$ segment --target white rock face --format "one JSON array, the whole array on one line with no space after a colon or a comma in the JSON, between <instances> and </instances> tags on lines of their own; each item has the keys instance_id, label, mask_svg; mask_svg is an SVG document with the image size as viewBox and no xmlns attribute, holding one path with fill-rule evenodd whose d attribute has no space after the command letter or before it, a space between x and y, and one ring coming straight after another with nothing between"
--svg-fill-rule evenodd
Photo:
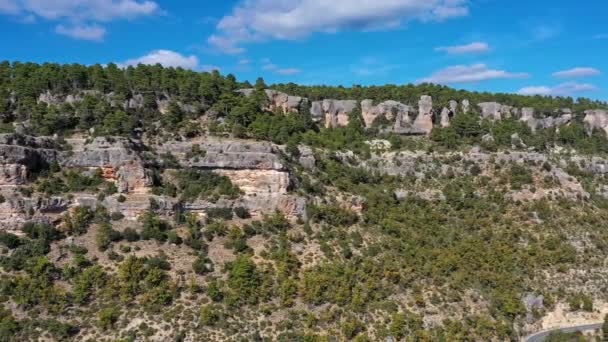
<instances>
[{"instance_id":1,"label":"white rock face","mask_svg":"<svg viewBox=\"0 0 608 342\"><path fill-rule=\"evenodd\" d=\"M266 110L274 112L274 111L281 110L285 113L297 113L300 111L301 105L309 100L298 96L292 96L282 92L276 90L270 89L266 89L265 92L269 100L268 105L265 109ZM250 89L244 89L238 90L238 92L248 97L253 93L254 89L248 88Z\"/></svg>"},{"instance_id":2,"label":"white rock face","mask_svg":"<svg viewBox=\"0 0 608 342\"><path fill-rule=\"evenodd\" d=\"M362 115L367 128L372 127L375 120L379 117L383 117L390 122L395 121L395 124L401 126L411 123L409 116L409 114L413 109L409 106L396 101L386 101L374 106L373 101L368 99L361 102Z\"/></svg>"},{"instance_id":3,"label":"white rock face","mask_svg":"<svg viewBox=\"0 0 608 342\"><path fill-rule=\"evenodd\" d=\"M348 126L350 113L357 108L357 101L351 100L336 100L328 99L326 100L313 102L311 108L311 115L314 121L323 121L326 128L332 128Z\"/></svg>"},{"instance_id":4,"label":"white rock face","mask_svg":"<svg viewBox=\"0 0 608 342\"><path fill-rule=\"evenodd\" d=\"M417 117L413 125L413 130L420 134L428 134L432 131L433 127L432 117L433 113L433 104L431 96L423 95L419 102L419 112Z\"/></svg>"},{"instance_id":5,"label":"white rock face","mask_svg":"<svg viewBox=\"0 0 608 342\"><path fill-rule=\"evenodd\" d=\"M441 113L440 124L442 128L449 127L450 125L450 116L452 112L447 108L444 107Z\"/></svg>"},{"instance_id":6,"label":"white rock face","mask_svg":"<svg viewBox=\"0 0 608 342\"><path fill-rule=\"evenodd\" d=\"M585 117L583 121L585 125L588 134L591 135L594 129L599 129L604 130L608 135L608 112L605 110L586 110L585 113Z\"/></svg>"},{"instance_id":7,"label":"white rock face","mask_svg":"<svg viewBox=\"0 0 608 342\"><path fill-rule=\"evenodd\" d=\"M494 102L485 102L483 103L479 103L478 106L480 107L481 111L481 115L483 119L489 119L493 121L498 121L502 119L501 111L502 105L498 103Z\"/></svg>"},{"instance_id":8,"label":"white rock face","mask_svg":"<svg viewBox=\"0 0 608 342\"><path fill-rule=\"evenodd\" d=\"M469 113L470 109L470 104L469 100L465 99L461 101L461 104L462 112L466 114Z\"/></svg>"}]
</instances>

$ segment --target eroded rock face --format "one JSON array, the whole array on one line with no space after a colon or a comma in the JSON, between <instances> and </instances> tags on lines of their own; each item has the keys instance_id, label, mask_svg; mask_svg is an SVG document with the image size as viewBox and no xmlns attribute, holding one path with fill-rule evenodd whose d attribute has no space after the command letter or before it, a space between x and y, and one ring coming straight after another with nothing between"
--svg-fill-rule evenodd
<instances>
[{"instance_id":1,"label":"eroded rock face","mask_svg":"<svg viewBox=\"0 0 608 342\"><path fill-rule=\"evenodd\" d=\"M343 127L348 125L350 113L357 108L357 101L351 100L336 100L328 99L326 100L313 102L311 108L311 115L313 119L318 122L324 122L325 127L328 128Z\"/></svg>"},{"instance_id":2,"label":"eroded rock face","mask_svg":"<svg viewBox=\"0 0 608 342\"><path fill-rule=\"evenodd\" d=\"M495 121L501 120L502 117L501 114L502 105L498 103L494 102L485 102L483 103L478 103L479 108L480 106L482 119L489 119Z\"/></svg>"},{"instance_id":3,"label":"eroded rock face","mask_svg":"<svg viewBox=\"0 0 608 342\"><path fill-rule=\"evenodd\" d=\"M608 112L605 110L586 110L585 113L584 123L588 134L591 135L594 129L600 130L604 130L608 135Z\"/></svg>"},{"instance_id":4,"label":"eroded rock face","mask_svg":"<svg viewBox=\"0 0 608 342\"><path fill-rule=\"evenodd\" d=\"M442 128L449 127L450 125L450 121L452 113L449 109L444 107L442 110L440 120L440 124Z\"/></svg>"},{"instance_id":5,"label":"eroded rock face","mask_svg":"<svg viewBox=\"0 0 608 342\"><path fill-rule=\"evenodd\" d=\"M47 138L37 138L15 134L0 134L0 186L15 185L22 185L26 183L28 178L31 174L44 169L50 163L58 160L60 147L53 139Z\"/></svg>"},{"instance_id":6,"label":"eroded rock face","mask_svg":"<svg viewBox=\"0 0 608 342\"><path fill-rule=\"evenodd\" d=\"M298 113L300 110L302 105L308 102L308 99L302 97L296 96L292 96L282 92L275 90L269 89L265 90L267 96L269 100L268 107L265 109L273 112L280 109L285 113ZM238 92L248 97L253 93L254 89L248 88L250 89L244 89L238 90Z\"/></svg>"},{"instance_id":7,"label":"eroded rock face","mask_svg":"<svg viewBox=\"0 0 608 342\"><path fill-rule=\"evenodd\" d=\"M410 106L404 104L396 101L386 101L374 106L373 104L373 100L365 100L361 102L362 115L367 128L371 127L376 119L380 117L385 118L387 121L392 122L401 127L411 124L409 115L412 110Z\"/></svg>"},{"instance_id":8,"label":"eroded rock face","mask_svg":"<svg viewBox=\"0 0 608 342\"><path fill-rule=\"evenodd\" d=\"M137 152L141 149L135 142L125 138L116 138L98 137L88 144L81 139L72 139L67 141L73 146L72 153L66 155L63 160L62 164L68 167L73 167L93 169L102 169L104 178L110 181L115 181L119 191L123 193L134 192L147 192L152 183L151 175L149 171L145 169L143 160Z\"/></svg>"},{"instance_id":9,"label":"eroded rock face","mask_svg":"<svg viewBox=\"0 0 608 342\"><path fill-rule=\"evenodd\" d=\"M426 95L422 95L419 104L419 112L417 117L413 125L413 130L419 134L430 134L433 128L433 123L432 119L433 113L433 105L432 98Z\"/></svg>"},{"instance_id":10,"label":"eroded rock face","mask_svg":"<svg viewBox=\"0 0 608 342\"><path fill-rule=\"evenodd\" d=\"M461 102L462 111L463 113L468 114L470 110L470 104L469 100L465 99Z\"/></svg>"}]
</instances>

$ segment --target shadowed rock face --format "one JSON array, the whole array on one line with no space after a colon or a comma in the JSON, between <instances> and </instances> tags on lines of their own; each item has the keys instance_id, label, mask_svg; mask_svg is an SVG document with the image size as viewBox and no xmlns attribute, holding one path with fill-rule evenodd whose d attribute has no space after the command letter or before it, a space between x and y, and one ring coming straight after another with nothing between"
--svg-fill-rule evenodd
<instances>
[{"instance_id":1,"label":"shadowed rock face","mask_svg":"<svg viewBox=\"0 0 608 342\"><path fill-rule=\"evenodd\" d=\"M59 160L59 152L60 146L51 139L47 138L37 138L15 134L0 134L0 186L11 185L22 185L27 183L29 177L33 174L47 167L49 163Z\"/></svg>"}]
</instances>

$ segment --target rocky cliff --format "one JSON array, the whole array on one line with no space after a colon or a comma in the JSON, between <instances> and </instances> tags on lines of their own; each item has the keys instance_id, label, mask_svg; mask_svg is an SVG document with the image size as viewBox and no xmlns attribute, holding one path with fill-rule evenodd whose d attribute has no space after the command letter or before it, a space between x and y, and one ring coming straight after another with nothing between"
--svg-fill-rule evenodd
<instances>
[{"instance_id":1,"label":"rocky cliff","mask_svg":"<svg viewBox=\"0 0 608 342\"><path fill-rule=\"evenodd\" d=\"M254 217L278 210L293 218L305 216L305 201L290 192L295 186L291 171L281 160L281 150L273 144L248 141L217 139L201 139L184 142L173 141L162 145L156 145L119 137L100 137L93 139L68 139L61 145L51 138L43 137L36 138L14 134L0 135L0 192L4 201L0 206L0 220L2 227L14 227L33 218L40 220L53 220L73 207L82 206L93 207L104 206L111 212L119 212L128 219L135 219L155 203L158 209L172 215L179 205L185 210L204 216L209 208L246 208ZM243 194L235 199L222 198L215 200L198 199L185 204L172 197L152 194L154 179L158 173L159 162L170 157L177 162L161 168L161 180L165 175L162 170L208 170L227 177ZM50 196L34 191L22 191L22 189L36 189L36 175L48 174L51 163L62 170L71 170L86 175L99 172L104 181L116 185L117 193L104 196L88 191L70 193L63 196ZM192 151L198 152L195 156Z\"/></svg>"},{"instance_id":2,"label":"rocky cliff","mask_svg":"<svg viewBox=\"0 0 608 342\"><path fill-rule=\"evenodd\" d=\"M411 105L391 100L375 104L373 100L367 99L360 102L353 100L340 100L328 99L310 102L306 98L291 96L287 94L273 90L265 90L269 100L268 110L275 110L280 108L284 113L299 112L303 104L310 103L310 112L312 119L327 128L343 127L348 125L350 116L355 110L360 109L365 128L380 127L382 132L391 132L404 135L422 135L429 134L434 127L449 127L452 119L458 114L474 112L478 114L480 118L495 121L507 119L514 119L525 123L533 131L545 128L556 128L570 123L577 115L568 108L557 109L550 115L540 115L531 107L519 108L494 102L486 102L478 103L474 111L469 101L465 99L459 103L454 100L449 101L447 106L438 108L434 106L433 99L429 96L422 96L415 107ZM584 113L584 122L590 135L594 129L608 131L608 112L604 110L589 110ZM245 89L238 91L246 96L250 96L252 89Z\"/></svg>"}]
</instances>

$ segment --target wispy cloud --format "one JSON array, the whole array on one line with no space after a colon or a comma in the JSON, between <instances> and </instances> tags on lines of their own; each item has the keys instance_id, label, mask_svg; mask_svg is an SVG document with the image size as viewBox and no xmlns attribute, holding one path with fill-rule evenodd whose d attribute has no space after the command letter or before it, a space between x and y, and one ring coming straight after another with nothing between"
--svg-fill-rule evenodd
<instances>
[{"instance_id":1,"label":"wispy cloud","mask_svg":"<svg viewBox=\"0 0 608 342\"><path fill-rule=\"evenodd\" d=\"M15 16L22 22L31 22L41 19L58 23L55 29L57 33L65 35L75 39L82 39L92 41L102 41L106 31L100 24L116 20L125 19L129 20L141 17L153 15L161 12L160 6L155 1L125 0L102 0L86 1L80 0L76 1L62 0L0 0L0 14Z\"/></svg>"},{"instance_id":2,"label":"wispy cloud","mask_svg":"<svg viewBox=\"0 0 608 342\"><path fill-rule=\"evenodd\" d=\"M576 78L596 76L601 74L600 70L594 68L586 67L577 67L572 69L560 71L553 73L553 76L557 78Z\"/></svg>"},{"instance_id":3,"label":"wispy cloud","mask_svg":"<svg viewBox=\"0 0 608 342\"><path fill-rule=\"evenodd\" d=\"M375 76L380 76L388 74L390 72L400 68L400 66L388 63L374 57L365 57L358 62L350 66L350 70L355 74L362 77Z\"/></svg>"},{"instance_id":4,"label":"wispy cloud","mask_svg":"<svg viewBox=\"0 0 608 342\"><path fill-rule=\"evenodd\" d=\"M301 73L301 70L296 68L285 68L283 69L278 69L274 72L281 75L295 75Z\"/></svg>"},{"instance_id":5,"label":"wispy cloud","mask_svg":"<svg viewBox=\"0 0 608 342\"><path fill-rule=\"evenodd\" d=\"M298 74L302 72L300 69L292 67L286 68L279 67L279 66L275 64L268 58L264 58L260 60L260 61L262 65L261 67L263 70L272 72L279 75L287 76L294 75Z\"/></svg>"},{"instance_id":6,"label":"wispy cloud","mask_svg":"<svg viewBox=\"0 0 608 342\"><path fill-rule=\"evenodd\" d=\"M430 76L416 81L416 83L456 84L459 83L471 83L496 79L512 79L529 77L528 73L516 73L492 69L485 64L479 63L480 64L466 65L460 65L448 67L440 70L434 73Z\"/></svg>"},{"instance_id":7,"label":"wispy cloud","mask_svg":"<svg viewBox=\"0 0 608 342\"><path fill-rule=\"evenodd\" d=\"M247 0L239 2L230 15L223 17L217 25L215 34L208 38L208 43L219 51L229 54L236 54L244 52L243 44L268 40L290 40L301 39L318 32L334 33L346 30L367 31L377 29L394 29L400 27L402 23L414 20L425 22L445 20L451 18L469 15L468 0L378 0L374 1L364 0L302 0L296 1L274 0Z\"/></svg>"},{"instance_id":8,"label":"wispy cloud","mask_svg":"<svg viewBox=\"0 0 608 342\"><path fill-rule=\"evenodd\" d=\"M543 86L532 86L523 88L518 91L519 94L524 95L562 96L567 96L572 95L577 93L598 91L597 87L591 84L582 84L570 82L568 83L563 83L553 87Z\"/></svg>"},{"instance_id":9,"label":"wispy cloud","mask_svg":"<svg viewBox=\"0 0 608 342\"><path fill-rule=\"evenodd\" d=\"M484 42L474 42L469 44L463 45L452 46L440 47L435 48L435 50L441 52L445 52L449 54L475 54L484 53L490 51L490 48L488 44Z\"/></svg>"},{"instance_id":10,"label":"wispy cloud","mask_svg":"<svg viewBox=\"0 0 608 342\"><path fill-rule=\"evenodd\" d=\"M106 29L102 27L97 25L85 26L80 25L68 27L60 24L56 28L55 32L59 34L67 36L75 39L93 41L103 41L106 33Z\"/></svg>"}]
</instances>

